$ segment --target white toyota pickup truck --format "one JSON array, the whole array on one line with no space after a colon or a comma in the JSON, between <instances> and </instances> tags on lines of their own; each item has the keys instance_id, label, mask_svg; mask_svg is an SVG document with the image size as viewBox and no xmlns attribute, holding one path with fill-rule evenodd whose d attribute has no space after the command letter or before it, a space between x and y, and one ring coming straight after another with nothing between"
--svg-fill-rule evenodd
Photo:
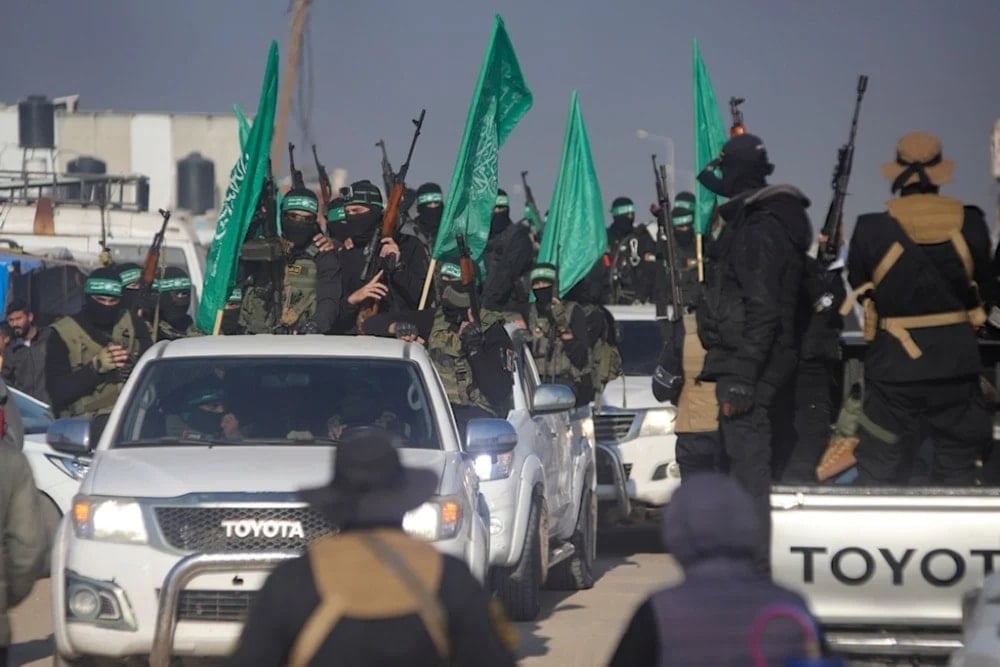
<instances>
[{"instance_id":1,"label":"white toyota pickup truck","mask_svg":"<svg viewBox=\"0 0 1000 667\"><path fill-rule=\"evenodd\" d=\"M172 657L212 657L230 654L254 594L276 562L297 554L314 538L335 528L298 498L297 490L326 483L332 473L335 439L346 426L376 424L395 432L403 442L400 452L404 465L433 469L441 481L435 497L406 516L404 529L464 561L484 581L490 559L490 519L475 466L507 456L516 445L517 431L506 419L471 420L461 443L445 392L425 350L419 345L386 339L310 336L297 337L251 336L199 338L159 343L142 357L114 409L71 510L60 525L53 554L52 604L57 663L74 664L149 658L152 667L165 667ZM57 420L48 431L49 444L66 454L81 454L92 449L86 419Z\"/></svg>"}]
</instances>

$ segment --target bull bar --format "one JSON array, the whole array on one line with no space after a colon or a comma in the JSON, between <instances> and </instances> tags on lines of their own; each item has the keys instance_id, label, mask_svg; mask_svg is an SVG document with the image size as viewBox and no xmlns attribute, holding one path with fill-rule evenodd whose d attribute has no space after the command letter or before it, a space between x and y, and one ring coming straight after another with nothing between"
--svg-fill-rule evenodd
<instances>
[{"instance_id":1,"label":"bull bar","mask_svg":"<svg viewBox=\"0 0 1000 667\"><path fill-rule=\"evenodd\" d=\"M149 661L150 667L169 667L173 650L173 643L177 622L177 607L181 593L194 577L206 573L221 572L237 569L259 571L269 571L282 562L300 555L294 552L264 552L254 553L198 553L187 556L175 564L165 577L159 597L156 623Z\"/></svg>"},{"instance_id":2,"label":"bull bar","mask_svg":"<svg viewBox=\"0 0 1000 667\"><path fill-rule=\"evenodd\" d=\"M608 457L613 478L613 485L615 489L617 503L623 520L627 518L631 515L631 503L627 489L624 469L624 465L618 452L614 447L604 443L596 443L596 449L601 453Z\"/></svg>"}]
</instances>

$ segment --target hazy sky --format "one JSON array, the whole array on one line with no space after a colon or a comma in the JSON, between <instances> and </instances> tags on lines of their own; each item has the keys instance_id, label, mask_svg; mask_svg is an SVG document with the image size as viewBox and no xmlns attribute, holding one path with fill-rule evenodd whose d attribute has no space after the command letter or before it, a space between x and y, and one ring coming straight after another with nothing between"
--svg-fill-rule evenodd
<instances>
[{"instance_id":1,"label":"hazy sky","mask_svg":"<svg viewBox=\"0 0 1000 667\"><path fill-rule=\"evenodd\" d=\"M347 167L350 179L380 177L376 139L386 137L395 167L403 158L412 119L426 106L427 120L408 180L413 185L432 179L447 189L473 87L495 12L503 15L535 102L501 153L501 184L511 191L525 168L542 207L547 207L557 169L570 91L578 88L607 209L615 195L626 194L644 207L654 196L649 153L667 157L664 144L636 138L637 128L675 139L678 171L692 171L691 38L697 36L721 105L732 95L746 97L744 116L750 130L762 136L777 167L772 181L798 184L813 201L813 225L820 225L830 198L830 178L838 146L846 140L858 73L871 76L860 122L848 217L883 206L889 189L878 173L879 164L892 159L898 135L919 128L941 136L946 156L956 160L955 183L945 192L985 208L992 217L997 192L990 171L990 135L1000 111L1000 0L615 0L514 0L489 3L478 0L313 0L309 30L313 77L302 77L313 136L328 167ZM5 0L0 36L0 99L11 104L29 94L81 94L81 108L150 111L228 111L234 102L254 111L269 39L279 39L283 52L290 21L290 0ZM306 145L299 126L292 124L291 139Z\"/></svg>"}]
</instances>

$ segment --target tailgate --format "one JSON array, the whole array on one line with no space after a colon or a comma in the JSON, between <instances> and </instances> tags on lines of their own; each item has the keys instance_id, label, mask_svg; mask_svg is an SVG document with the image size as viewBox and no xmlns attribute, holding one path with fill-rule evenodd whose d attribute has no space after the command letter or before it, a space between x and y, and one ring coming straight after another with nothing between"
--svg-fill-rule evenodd
<instances>
[{"instance_id":1,"label":"tailgate","mask_svg":"<svg viewBox=\"0 0 1000 667\"><path fill-rule=\"evenodd\" d=\"M775 487L772 497L773 519L772 552L774 579L805 594L813 611L824 626L952 628L960 627L962 594L977 587L1000 560L1000 497L995 489L950 489L934 488L878 489L823 487Z\"/></svg>"}]
</instances>

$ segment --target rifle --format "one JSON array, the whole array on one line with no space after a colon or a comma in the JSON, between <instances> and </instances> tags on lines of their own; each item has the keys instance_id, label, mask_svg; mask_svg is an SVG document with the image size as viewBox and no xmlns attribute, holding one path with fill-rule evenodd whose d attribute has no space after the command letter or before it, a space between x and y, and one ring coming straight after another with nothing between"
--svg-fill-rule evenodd
<instances>
[{"instance_id":1,"label":"rifle","mask_svg":"<svg viewBox=\"0 0 1000 667\"><path fill-rule=\"evenodd\" d=\"M399 221L401 203L406 191L405 181L417 140L420 135L426 112L422 108L419 118L411 120L415 128L406 160L401 166L399 172L391 175L391 186L384 210L380 234L374 235L364 251L365 263L361 276L362 283L368 283L377 272L376 268L379 258L379 249L384 238L393 238ZM370 300L359 308L357 319L357 327L361 332L363 321L378 313L379 307L378 301ZM383 158L383 168L390 168L387 158Z\"/></svg>"},{"instance_id":2,"label":"rifle","mask_svg":"<svg viewBox=\"0 0 1000 667\"><path fill-rule=\"evenodd\" d=\"M456 241L459 252L459 263L461 270L461 282L463 287L467 288L470 296L470 305L472 312L474 323L478 324L481 323L481 310L476 279L476 270L475 265L472 259L470 250L462 233L456 233Z\"/></svg>"},{"instance_id":3,"label":"rifle","mask_svg":"<svg viewBox=\"0 0 1000 667\"><path fill-rule=\"evenodd\" d=\"M325 218L327 203L331 201L333 197L333 190L328 173L324 165L319 160L315 144L313 144L312 149L320 186L321 198L320 202L322 218Z\"/></svg>"},{"instance_id":4,"label":"rifle","mask_svg":"<svg viewBox=\"0 0 1000 667\"><path fill-rule=\"evenodd\" d=\"M528 173L527 171L521 171L521 177L523 186L525 193L526 207L532 219L533 226L537 225L533 231L539 235L543 232L545 222L541 215L532 191L527 181L526 177Z\"/></svg>"},{"instance_id":5,"label":"rifle","mask_svg":"<svg viewBox=\"0 0 1000 667\"><path fill-rule=\"evenodd\" d=\"M657 241L659 254L663 257L667 265L664 269L664 277L670 281L670 298L671 312L667 318L671 323L680 320L683 307L683 297L680 284L680 268L678 264L676 244L671 217L669 193L667 189L667 182L665 165L658 165L655 153L652 158L659 211L657 216L658 236Z\"/></svg>"},{"instance_id":6,"label":"rifle","mask_svg":"<svg viewBox=\"0 0 1000 667\"><path fill-rule=\"evenodd\" d=\"M746 101L745 98L741 98L731 97L729 103L732 120L732 124L729 135L731 138L746 133L746 128L743 121L743 115L739 108L740 105Z\"/></svg>"},{"instance_id":7,"label":"rifle","mask_svg":"<svg viewBox=\"0 0 1000 667\"><path fill-rule=\"evenodd\" d=\"M384 139L380 139L375 145L381 149L381 166L384 189L387 193L391 191L393 187L395 177L393 169L387 155L386 145Z\"/></svg>"},{"instance_id":8,"label":"rifle","mask_svg":"<svg viewBox=\"0 0 1000 667\"><path fill-rule=\"evenodd\" d=\"M305 188L304 178L301 171L296 168L294 160L294 153L295 145L289 142L288 147L290 172L292 180L292 187L298 189Z\"/></svg>"},{"instance_id":9,"label":"rifle","mask_svg":"<svg viewBox=\"0 0 1000 667\"><path fill-rule=\"evenodd\" d=\"M276 189L269 162L267 174L249 230L240 251L240 261L255 264L253 271L255 277L263 276L270 287L269 319L274 322L274 329L278 331L283 307L283 289L286 253L285 247L277 227L276 196ZM260 264L265 264L271 271L269 277Z\"/></svg>"},{"instance_id":10,"label":"rifle","mask_svg":"<svg viewBox=\"0 0 1000 667\"><path fill-rule=\"evenodd\" d=\"M152 293L161 256L161 250L166 230L171 214L170 210L158 209L163 220L160 230L155 234L148 250L140 277L140 293L136 303L142 308L143 303L148 300ZM160 305L158 297L154 309L152 341L156 343L158 330Z\"/></svg>"},{"instance_id":11,"label":"rifle","mask_svg":"<svg viewBox=\"0 0 1000 667\"><path fill-rule=\"evenodd\" d=\"M848 142L838 150L838 157L832 181L834 193L821 233L827 239L819 244L817 251L817 260L828 266L836 261L842 241L843 208L847 194L847 188L852 168L858 119L863 96L866 89L868 77L860 74L857 85L857 95Z\"/></svg>"}]
</instances>

